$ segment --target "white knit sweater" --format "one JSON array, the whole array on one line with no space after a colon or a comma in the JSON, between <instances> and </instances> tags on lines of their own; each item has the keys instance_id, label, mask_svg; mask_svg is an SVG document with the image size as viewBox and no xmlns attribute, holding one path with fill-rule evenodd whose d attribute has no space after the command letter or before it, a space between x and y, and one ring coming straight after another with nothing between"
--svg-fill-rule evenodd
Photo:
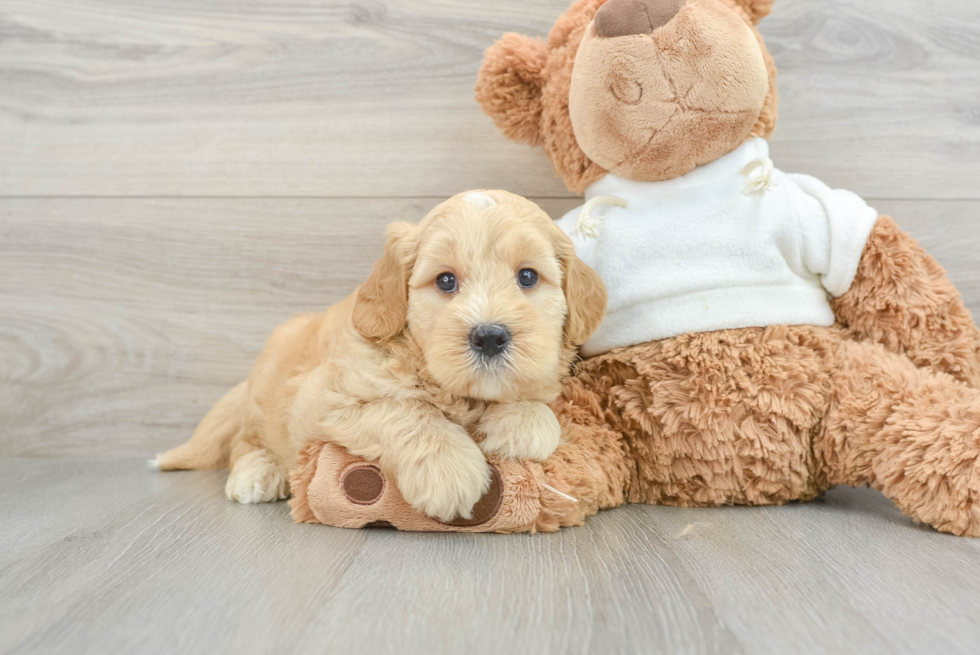
<instances>
[{"instance_id":1,"label":"white knit sweater","mask_svg":"<svg viewBox=\"0 0 980 655\"><path fill-rule=\"evenodd\" d=\"M722 158L679 178L662 182L636 182L609 174L586 189L586 201L606 195L626 201L625 209L608 205L613 199L604 197L590 214L599 222L597 239L576 232L583 208L573 210L558 222L572 238L579 256L601 276L610 295L607 315L599 330L582 348L587 357L617 348L689 333L780 324L830 326L835 321L828 297L844 295L853 281L865 244L879 215L860 198L849 191L833 190L810 176L786 174L770 166L767 141L754 139Z\"/></svg>"}]
</instances>

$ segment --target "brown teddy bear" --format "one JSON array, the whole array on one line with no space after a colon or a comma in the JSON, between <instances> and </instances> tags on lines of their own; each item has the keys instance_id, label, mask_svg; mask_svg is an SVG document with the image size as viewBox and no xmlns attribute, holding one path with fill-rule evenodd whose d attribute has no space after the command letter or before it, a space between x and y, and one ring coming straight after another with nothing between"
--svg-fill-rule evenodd
<instances>
[{"instance_id":1,"label":"brown teddy bear","mask_svg":"<svg viewBox=\"0 0 980 655\"><path fill-rule=\"evenodd\" d=\"M477 84L478 101L509 138L543 148L570 190L587 195L585 205L559 221L575 240L577 252L602 275L610 294L609 313L553 408L563 427L563 443L548 462L495 462L494 484L468 520L443 525L412 511L376 467L321 441L308 444L292 480L295 519L349 527L386 523L407 530L534 531L579 524L591 513L628 502L686 506L769 505L810 499L834 485L872 485L914 519L955 535L980 536L980 339L980 332L941 267L888 217L880 216L855 195L774 168L765 139L774 131L778 106L775 65L755 25L771 11L773 0L579 0L557 22L545 42L509 33L488 51Z\"/></svg>"}]
</instances>

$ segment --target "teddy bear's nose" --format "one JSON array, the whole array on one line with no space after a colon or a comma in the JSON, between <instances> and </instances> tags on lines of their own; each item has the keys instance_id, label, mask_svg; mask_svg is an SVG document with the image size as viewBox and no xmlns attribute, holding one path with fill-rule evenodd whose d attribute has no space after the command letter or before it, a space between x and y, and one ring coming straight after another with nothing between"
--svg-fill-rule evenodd
<instances>
[{"instance_id":1,"label":"teddy bear's nose","mask_svg":"<svg viewBox=\"0 0 980 655\"><path fill-rule=\"evenodd\" d=\"M607 38L650 33L669 22L685 4L687 0L609 0L595 13L594 28L598 36Z\"/></svg>"}]
</instances>

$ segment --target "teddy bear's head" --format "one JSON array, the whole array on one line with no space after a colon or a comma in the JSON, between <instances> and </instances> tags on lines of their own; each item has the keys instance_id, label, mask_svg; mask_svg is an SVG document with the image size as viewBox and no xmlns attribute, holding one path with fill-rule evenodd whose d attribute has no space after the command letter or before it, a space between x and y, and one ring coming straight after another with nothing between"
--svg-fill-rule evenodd
<instances>
[{"instance_id":1,"label":"teddy bear's head","mask_svg":"<svg viewBox=\"0 0 980 655\"><path fill-rule=\"evenodd\" d=\"M578 194L608 172L634 180L657 181L675 178L727 154L752 137L768 137L774 129L777 112L776 67L755 25L772 9L773 0L578 0L556 23L546 42L509 33L488 50L476 85L478 102L510 139L543 147L569 189Z\"/></svg>"}]
</instances>

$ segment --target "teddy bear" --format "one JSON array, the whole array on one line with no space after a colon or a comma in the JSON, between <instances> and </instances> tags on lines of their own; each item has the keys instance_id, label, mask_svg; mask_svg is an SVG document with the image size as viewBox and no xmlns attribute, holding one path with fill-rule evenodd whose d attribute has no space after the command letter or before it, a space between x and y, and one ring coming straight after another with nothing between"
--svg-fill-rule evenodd
<instances>
[{"instance_id":1,"label":"teddy bear","mask_svg":"<svg viewBox=\"0 0 980 655\"><path fill-rule=\"evenodd\" d=\"M443 524L412 510L375 464L358 460L325 440L308 443L292 478L294 520L350 527L384 525L406 530L533 532L580 524L595 512L632 502L681 506L776 505L811 499L835 485L873 486L914 520L955 535L980 537L980 331L941 266L889 217L881 216L857 196L809 177L784 173L770 160L767 139L775 129L778 112L776 67L756 26L771 12L773 0L578 0L559 18L545 41L508 33L487 51L476 85L478 103L509 139L544 149L556 172L586 203L558 221L573 238L578 255L601 275L610 297L607 315L552 407L562 427L562 444L547 462L492 460L493 483L470 517Z\"/></svg>"}]
</instances>

